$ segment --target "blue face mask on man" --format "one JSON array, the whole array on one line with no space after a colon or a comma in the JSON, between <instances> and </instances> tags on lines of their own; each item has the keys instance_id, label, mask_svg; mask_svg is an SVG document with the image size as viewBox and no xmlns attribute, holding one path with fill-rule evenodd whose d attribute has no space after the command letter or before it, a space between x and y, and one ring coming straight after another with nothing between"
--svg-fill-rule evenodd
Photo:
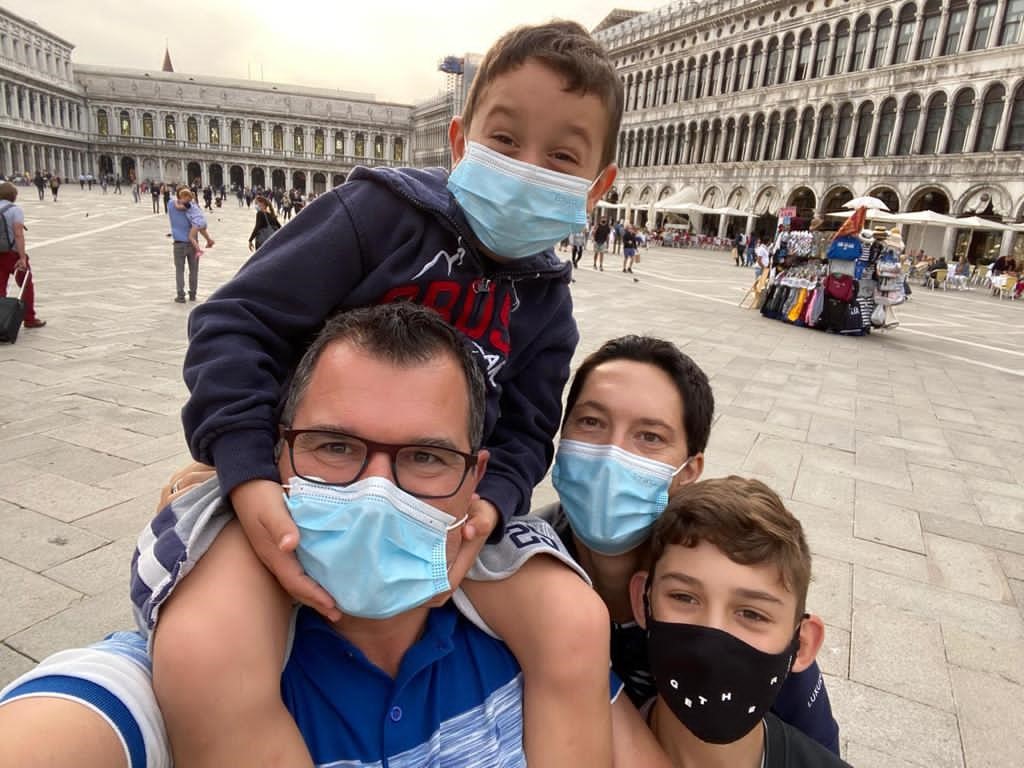
<instances>
[{"instance_id":1,"label":"blue face mask on man","mask_svg":"<svg viewBox=\"0 0 1024 768\"><path fill-rule=\"evenodd\" d=\"M386 619L421 605L450 589L446 551L447 533L465 523L467 516L459 520L407 493L382 477L368 477L346 486L323 485L293 476L289 482L285 502L300 532L300 539L296 554L305 571L331 595L344 613L362 618Z\"/></svg>"},{"instance_id":2,"label":"blue face mask on man","mask_svg":"<svg viewBox=\"0 0 1024 768\"><path fill-rule=\"evenodd\" d=\"M509 259L522 259L542 252L586 225L587 195L593 184L586 179L553 171L507 157L476 142L467 142L464 155L449 177L448 188L459 204L477 239L495 255Z\"/></svg>"},{"instance_id":3,"label":"blue face mask on man","mask_svg":"<svg viewBox=\"0 0 1024 768\"><path fill-rule=\"evenodd\" d=\"M690 461L689 457L679 468L625 451L613 445L601 445L563 439L559 445L552 473L552 481L574 533L587 547L603 555L613 556L625 553L643 542L668 503L668 492L671 481Z\"/></svg>"}]
</instances>

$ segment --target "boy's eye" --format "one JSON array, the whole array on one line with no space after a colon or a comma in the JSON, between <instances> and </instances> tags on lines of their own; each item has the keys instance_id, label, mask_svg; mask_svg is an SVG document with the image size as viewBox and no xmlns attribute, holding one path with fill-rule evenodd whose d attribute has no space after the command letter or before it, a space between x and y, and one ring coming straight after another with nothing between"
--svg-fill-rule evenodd
<instances>
[{"instance_id":1,"label":"boy's eye","mask_svg":"<svg viewBox=\"0 0 1024 768\"><path fill-rule=\"evenodd\" d=\"M502 134L496 134L491 137L496 141L504 145L512 146L515 144L514 140L510 137L506 135Z\"/></svg>"},{"instance_id":2,"label":"boy's eye","mask_svg":"<svg viewBox=\"0 0 1024 768\"><path fill-rule=\"evenodd\" d=\"M751 609L741 609L739 612L741 617L745 620L753 622L767 622L768 618L762 614Z\"/></svg>"},{"instance_id":3,"label":"boy's eye","mask_svg":"<svg viewBox=\"0 0 1024 768\"><path fill-rule=\"evenodd\" d=\"M576 164L577 162L576 158L572 155L568 153L564 152L557 152L553 154L554 159L563 162Z\"/></svg>"},{"instance_id":4,"label":"boy's eye","mask_svg":"<svg viewBox=\"0 0 1024 768\"><path fill-rule=\"evenodd\" d=\"M603 424L598 418L590 416L584 416L577 419L577 424L582 427L589 428L599 428Z\"/></svg>"},{"instance_id":5,"label":"boy's eye","mask_svg":"<svg viewBox=\"0 0 1024 768\"><path fill-rule=\"evenodd\" d=\"M696 604L697 600L694 596L688 593L680 592L673 592L668 595L670 599L677 602L688 605Z\"/></svg>"}]
</instances>

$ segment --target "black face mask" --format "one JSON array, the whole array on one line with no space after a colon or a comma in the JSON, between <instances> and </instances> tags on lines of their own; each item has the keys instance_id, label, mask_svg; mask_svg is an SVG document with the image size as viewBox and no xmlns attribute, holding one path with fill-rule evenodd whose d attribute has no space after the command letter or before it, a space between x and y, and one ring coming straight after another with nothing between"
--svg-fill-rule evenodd
<instances>
[{"instance_id":1,"label":"black face mask","mask_svg":"<svg viewBox=\"0 0 1024 768\"><path fill-rule=\"evenodd\" d=\"M659 694L682 724L702 741L717 744L732 743L750 732L763 717L775 700L789 672L799 646L799 625L788 648L778 654L764 653L724 631L697 625L654 621L647 606L648 652L652 671Z\"/></svg>"}]
</instances>

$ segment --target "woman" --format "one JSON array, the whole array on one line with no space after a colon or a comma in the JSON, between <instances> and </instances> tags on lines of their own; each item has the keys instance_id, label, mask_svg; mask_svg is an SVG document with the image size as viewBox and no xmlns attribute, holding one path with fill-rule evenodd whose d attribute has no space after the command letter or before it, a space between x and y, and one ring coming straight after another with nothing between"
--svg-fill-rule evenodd
<instances>
[{"instance_id":1,"label":"woman","mask_svg":"<svg viewBox=\"0 0 1024 768\"><path fill-rule=\"evenodd\" d=\"M268 199L260 195L255 198L255 202L257 210L255 224L249 238L248 245L250 252L257 249L279 229L281 225L270 206Z\"/></svg>"}]
</instances>

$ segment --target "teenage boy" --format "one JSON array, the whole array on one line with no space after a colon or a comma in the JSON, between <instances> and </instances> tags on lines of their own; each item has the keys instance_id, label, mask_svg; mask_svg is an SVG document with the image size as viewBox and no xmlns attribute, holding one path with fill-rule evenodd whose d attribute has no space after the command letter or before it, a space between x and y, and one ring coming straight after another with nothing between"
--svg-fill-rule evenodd
<instances>
[{"instance_id":1,"label":"teenage boy","mask_svg":"<svg viewBox=\"0 0 1024 768\"><path fill-rule=\"evenodd\" d=\"M582 566L611 613L611 660L632 701L639 706L655 694L643 629L634 620L629 594L630 577L645 565L647 540L670 495L701 477L714 411L714 399L708 379L699 366L670 342L652 337L631 335L609 340L586 358L576 371L567 396L566 411L552 477L560 502L537 513L552 522L568 550ZM815 664L788 678L774 709L775 713L836 753L839 749L838 729L819 668Z\"/></svg>"},{"instance_id":2,"label":"teenage boy","mask_svg":"<svg viewBox=\"0 0 1024 768\"><path fill-rule=\"evenodd\" d=\"M604 256L607 251L608 241L611 235L611 230L606 218L602 218L594 229L593 235L594 247L594 253L593 268L603 271L603 264Z\"/></svg>"},{"instance_id":3,"label":"teenage boy","mask_svg":"<svg viewBox=\"0 0 1024 768\"><path fill-rule=\"evenodd\" d=\"M822 619L804 612L811 571L811 556L800 524L773 491L760 481L731 476L682 486L673 495L652 533L646 569L634 575L629 586L634 619L644 628L657 695L645 708L648 721L659 743L677 768L826 768L848 764L768 711L789 675L809 669L825 637Z\"/></svg>"},{"instance_id":4,"label":"teenage boy","mask_svg":"<svg viewBox=\"0 0 1024 768\"><path fill-rule=\"evenodd\" d=\"M222 493L230 499L251 545L284 590L260 590L239 580L225 557L171 599L156 630L153 679L177 761L190 766L261 763L285 744L297 745L282 764L307 762L280 694L279 616L290 595L336 620L340 614L332 596L305 574L294 553L300 535L281 498L274 413L283 385L304 347L332 310L409 300L432 307L466 334L489 381L484 444L490 454L488 469L478 488L453 572L466 573L489 534L499 540L506 520L529 510L531 491L548 469L561 410L561 395L578 334L571 312L570 269L550 248L581 225L615 179L614 153L622 109L621 83L604 50L577 23L554 22L512 30L496 43L483 59L461 116L452 120L449 135L455 167L450 177L437 170L355 169L345 184L317 198L303 215L279 233L203 306L192 313L185 376L192 393L182 415L193 456L216 467ZM574 573L550 558L535 558L502 583L466 583L465 589L486 621L507 642L523 669L525 684L525 747L532 766L607 766L611 751L606 608ZM162 528L153 546L162 563L182 548L173 527ZM140 572L139 606L149 602L145 573ZM243 677L251 683L243 696L234 683ZM235 654L242 644L247 648L248 667ZM594 727L585 734L577 726L581 718Z\"/></svg>"},{"instance_id":5,"label":"teenage boy","mask_svg":"<svg viewBox=\"0 0 1024 768\"><path fill-rule=\"evenodd\" d=\"M632 268L637 251L637 236L636 231L631 225L627 225L624 229L621 238L623 247L622 251L623 257L623 267L622 271L625 273L633 273Z\"/></svg>"}]
</instances>

